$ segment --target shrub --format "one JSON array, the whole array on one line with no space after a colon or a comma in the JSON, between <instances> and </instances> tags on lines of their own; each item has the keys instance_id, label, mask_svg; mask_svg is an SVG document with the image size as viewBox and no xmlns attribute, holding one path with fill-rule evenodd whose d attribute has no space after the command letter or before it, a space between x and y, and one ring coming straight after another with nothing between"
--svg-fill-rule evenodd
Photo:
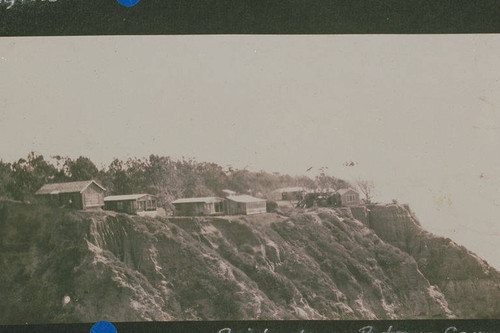
<instances>
[{"instance_id":1,"label":"shrub","mask_svg":"<svg viewBox=\"0 0 500 333\"><path fill-rule=\"evenodd\" d=\"M267 200L269 201L266 201L266 211L269 212L276 212L276 210L278 207L278 206L277 202L271 200Z\"/></svg>"}]
</instances>

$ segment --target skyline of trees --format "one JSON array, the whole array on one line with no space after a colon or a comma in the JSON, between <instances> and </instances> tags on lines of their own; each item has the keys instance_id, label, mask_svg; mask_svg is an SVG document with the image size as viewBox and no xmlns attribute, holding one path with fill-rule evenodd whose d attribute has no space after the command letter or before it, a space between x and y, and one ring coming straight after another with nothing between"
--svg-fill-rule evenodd
<instances>
[{"instance_id":1,"label":"skyline of trees","mask_svg":"<svg viewBox=\"0 0 500 333\"><path fill-rule=\"evenodd\" d=\"M326 174L325 169L317 176L313 178L306 176L293 176L277 173L271 173L263 171L256 172L245 169L236 169L229 166L225 168L215 163L207 162L199 162L194 159L181 159L175 160L167 156L151 155L147 158L130 158L126 160L114 159L108 166L99 168L92 160L84 156L73 159L61 156L50 156L52 161L46 160L44 156L31 152L28 156L11 163L0 161L0 197L22 201L30 201L34 199L34 194L43 184L48 183L88 180L93 179L101 183L107 190L108 194L148 193L158 196L160 205L164 205L178 197L189 197L223 195L222 189L230 189L240 193L245 193L265 197L278 188L292 186L301 186L312 189L337 188L342 188L351 186L348 182Z\"/></svg>"}]
</instances>

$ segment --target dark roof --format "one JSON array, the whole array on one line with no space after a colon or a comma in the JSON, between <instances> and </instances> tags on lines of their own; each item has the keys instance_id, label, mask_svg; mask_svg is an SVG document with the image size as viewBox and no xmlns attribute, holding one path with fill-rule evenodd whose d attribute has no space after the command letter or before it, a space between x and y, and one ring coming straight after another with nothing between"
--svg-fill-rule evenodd
<instances>
[{"instance_id":1,"label":"dark roof","mask_svg":"<svg viewBox=\"0 0 500 333\"><path fill-rule=\"evenodd\" d=\"M104 187L93 180L86 181L81 181L73 182L59 183L45 184L34 194L39 195L49 194L70 193L80 193L84 191L87 187L93 183L99 187L104 191L106 190Z\"/></svg>"}]
</instances>

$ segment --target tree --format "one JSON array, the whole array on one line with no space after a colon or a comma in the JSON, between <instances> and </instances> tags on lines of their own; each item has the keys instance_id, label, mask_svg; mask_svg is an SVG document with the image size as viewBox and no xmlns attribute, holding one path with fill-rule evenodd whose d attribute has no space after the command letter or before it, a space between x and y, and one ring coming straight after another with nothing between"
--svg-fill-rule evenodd
<instances>
[{"instance_id":1,"label":"tree","mask_svg":"<svg viewBox=\"0 0 500 333\"><path fill-rule=\"evenodd\" d=\"M13 199L18 200L30 200L37 189L38 190L43 184L54 181L59 174L58 170L44 159L43 155L37 155L31 151L26 160L22 158L11 164L11 181L7 185L7 189Z\"/></svg>"},{"instance_id":2,"label":"tree","mask_svg":"<svg viewBox=\"0 0 500 333\"><path fill-rule=\"evenodd\" d=\"M10 163L4 163L1 159L0 161L0 198L5 197L11 197L11 196L8 190L8 186L12 181L12 172Z\"/></svg>"},{"instance_id":3,"label":"tree","mask_svg":"<svg viewBox=\"0 0 500 333\"><path fill-rule=\"evenodd\" d=\"M96 166L90 159L86 157L80 156L75 160L67 159L64 164L65 167L71 180L76 181L90 180L96 178L99 172L98 168Z\"/></svg>"},{"instance_id":4,"label":"tree","mask_svg":"<svg viewBox=\"0 0 500 333\"><path fill-rule=\"evenodd\" d=\"M374 185L373 181L363 180L359 179L356 183L359 190L365 195L366 201L368 203L370 203L372 198L373 198Z\"/></svg>"},{"instance_id":5,"label":"tree","mask_svg":"<svg viewBox=\"0 0 500 333\"><path fill-rule=\"evenodd\" d=\"M320 170L320 174L315 177L315 182L316 188L321 190L324 191L328 191L331 189L336 190L349 187L350 185L349 183L341 179L331 176L327 174L328 167L321 167Z\"/></svg>"}]
</instances>

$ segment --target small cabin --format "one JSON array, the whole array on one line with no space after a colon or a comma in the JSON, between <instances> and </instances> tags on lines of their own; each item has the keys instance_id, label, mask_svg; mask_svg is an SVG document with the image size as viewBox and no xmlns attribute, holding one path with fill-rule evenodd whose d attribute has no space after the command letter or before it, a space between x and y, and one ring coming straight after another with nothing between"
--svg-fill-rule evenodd
<instances>
[{"instance_id":1,"label":"small cabin","mask_svg":"<svg viewBox=\"0 0 500 333\"><path fill-rule=\"evenodd\" d=\"M278 189L272 192L272 199L278 201L298 201L303 199L306 192L307 192L305 188L301 187L286 187L288 188L284 188Z\"/></svg>"},{"instance_id":2,"label":"small cabin","mask_svg":"<svg viewBox=\"0 0 500 333\"><path fill-rule=\"evenodd\" d=\"M104 187L93 180L86 181L44 184L35 194L47 203L61 207L71 208L81 210L85 209L100 208L104 207L104 194L106 190Z\"/></svg>"},{"instance_id":3,"label":"small cabin","mask_svg":"<svg viewBox=\"0 0 500 333\"><path fill-rule=\"evenodd\" d=\"M248 215L255 214L266 213L266 200L258 198L248 195L239 195L237 196L230 196L226 198L226 211L228 215Z\"/></svg>"},{"instance_id":4,"label":"small cabin","mask_svg":"<svg viewBox=\"0 0 500 333\"><path fill-rule=\"evenodd\" d=\"M216 215L220 215L224 214L224 199L217 197L200 197L198 198L186 198L178 199L172 202L175 208L175 216L193 216Z\"/></svg>"},{"instance_id":5,"label":"small cabin","mask_svg":"<svg viewBox=\"0 0 500 333\"><path fill-rule=\"evenodd\" d=\"M360 197L359 193L355 190L351 188L347 188L345 189L341 189L337 190L337 192L340 196L341 205L343 206L347 206L360 205L361 203Z\"/></svg>"},{"instance_id":6,"label":"small cabin","mask_svg":"<svg viewBox=\"0 0 500 333\"><path fill-rule=\"evenodd\" d=\"M108 196L104 198L105 209L135 215L148 215L155 216L157 212L157 200L155 196L150 194L132 194L128 195L118 195Z\"/></svg>"},{"instance_id":7,"label":"small cabin","mask_svg":"<svg viewBox=\"0 0 500 333\"><path fill-rule=\"evenodd\" d=\"M315 191L306 194L303 200L298 203L296 207L307 208L316 206L321 207L338 207L342 206L340 194L334 191L327 191L323 192L319 191Z\"/></svg>"}]
</instances>

